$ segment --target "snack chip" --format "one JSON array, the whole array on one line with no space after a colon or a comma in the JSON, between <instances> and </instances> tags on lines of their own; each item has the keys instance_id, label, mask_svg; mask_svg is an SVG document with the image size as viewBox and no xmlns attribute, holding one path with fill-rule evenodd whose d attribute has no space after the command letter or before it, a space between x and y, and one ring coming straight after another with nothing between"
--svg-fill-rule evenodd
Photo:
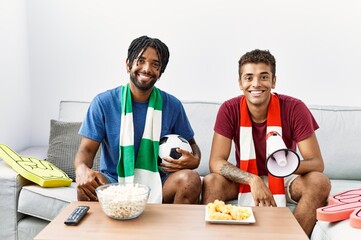
<instances>
[{"instance_id":1,"label":"snack chip","mask_svg":"<svg viewBox=\"0 0 361 240\"><path fill-rule=\"evenodd\" d=\"M230 204L226 204L222 201L216 199L213 203L209 203L207 206L208 215L209 219L214 220L243 220L248 218L252 215L251 214L248 209L237 206L232 205Z\"/></svg>"}]
</instances>

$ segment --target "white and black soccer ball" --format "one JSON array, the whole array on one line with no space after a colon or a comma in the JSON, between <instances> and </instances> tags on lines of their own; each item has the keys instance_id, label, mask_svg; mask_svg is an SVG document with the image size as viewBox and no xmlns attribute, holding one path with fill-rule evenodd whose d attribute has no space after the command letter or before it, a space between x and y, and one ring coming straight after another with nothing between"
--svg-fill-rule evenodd
<instances>
[{"instance_id":1,"label":"white and black soccer ball","mask_svg":"<svg viewBox=\"0 0 361 240\"><path fill-rule=\"evenodd\" d=\"M192 153L192 149L188 141L179 135L177 134L169 134L164 136L160 139L159 146L159 156L161 160L165 157L170 157L174 159L178 159L183 155L175 150L178 148L185 150L186 150Z\"/></svg>"}]
</instances>

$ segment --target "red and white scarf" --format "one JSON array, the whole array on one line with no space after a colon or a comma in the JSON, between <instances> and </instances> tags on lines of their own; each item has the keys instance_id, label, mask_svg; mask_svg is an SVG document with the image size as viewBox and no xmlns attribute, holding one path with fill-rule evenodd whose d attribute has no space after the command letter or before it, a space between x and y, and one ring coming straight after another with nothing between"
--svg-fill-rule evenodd
<instances>
[{"instance_id":1,"label":"red and white scarf","mask_svg":"<svg viewBox=\"0 0 361 240\"><path fill-rule=\"evenodd\" d=\"M242 97L240 103L240 169L256 175L258 175L257 163L254 143L252 133L252 124L245 97ZM267 132L266 137L268 133L275 131L282 134L280 106L279 100L277 96L271 93L271 99L268 107L267 122ZM268 174L268 186L273 195L278 207L286 206L286 202L284 186L284 179L272 176L271 174ZM241 206L253 206L255 205L249 185L244 184L240 184L238 200L238 204Z\"/></svg>"}]
</instances>

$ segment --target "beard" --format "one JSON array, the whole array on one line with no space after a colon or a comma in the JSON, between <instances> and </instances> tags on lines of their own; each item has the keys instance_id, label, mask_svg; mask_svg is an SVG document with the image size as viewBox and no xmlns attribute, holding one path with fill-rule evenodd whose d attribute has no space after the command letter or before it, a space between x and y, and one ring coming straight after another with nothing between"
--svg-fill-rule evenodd
<instances>
[{"instance_id":1,"label":"beard","mask_svg":"<svg viewBox=\"0 0 361 240\"><path fill-rule=\"evenodd\" d=\"M147 91L153 88L153 87L157 81L158 80L153 77L154 80L150 81L152 82L147 83L143 83L139 81L138 82L137 76L136 78L137 73L130 73L130 79L133 84L139 89L143 91Z\"/></svg>"}]
</instances>

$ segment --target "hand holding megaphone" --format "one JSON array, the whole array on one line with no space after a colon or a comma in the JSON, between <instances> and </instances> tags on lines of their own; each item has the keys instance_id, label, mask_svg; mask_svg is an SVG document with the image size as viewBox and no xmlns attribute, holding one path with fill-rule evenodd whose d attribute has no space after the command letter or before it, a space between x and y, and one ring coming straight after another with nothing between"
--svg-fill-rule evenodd
<instances>
[{"instance_id":1,"label":"hand holding megaphone","mask_svg":"<svg viewBox=\"0 0 361 240\"><path fill-rule=\"evenodd\" d=\"M298 168L300 163L300 159L297 153L291 149L287 149L284 143L282 138L278 132L273 131L268 133L266 139L267 157L266 162L266 166L270 174L276 177L285 177L290 175L294 173Z\"/></svg>"}]
</instances>

